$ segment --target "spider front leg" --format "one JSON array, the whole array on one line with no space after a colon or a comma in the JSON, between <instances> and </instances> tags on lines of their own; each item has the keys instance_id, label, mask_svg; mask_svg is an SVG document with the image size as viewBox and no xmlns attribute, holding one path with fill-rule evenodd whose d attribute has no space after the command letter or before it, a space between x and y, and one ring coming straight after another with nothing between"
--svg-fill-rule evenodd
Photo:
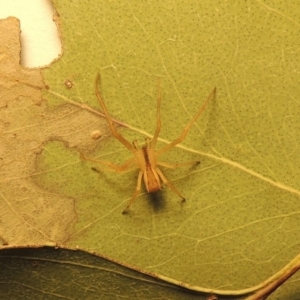
<instances>
[{"instance_id":1,"label":"spider front leg","mask_svg":"<svg viewBox=\"0 0 300 300\"><path fill-rule=\"evenodd\" d=\"M157 86L157 106L156 121L157 123L155 132L153 137L150 143L150 147L151 149L155 149L155 148L160 131L161 127L160 107L161 105L161 96L160 81L158 77Z\"/></svg>"},{"instance_id":2,"label":"spider front leg","mask_svg":"<svg viewBox=\"0 0 300 300\"><path fill-rule=\"evenodd\" d=\"M190 129L193 124L194 124L201 114L205 109L211 99L212 99L216 92L216 88L214 88L202 106L193 118L185 127L181 135L176 139L172 142L162 148L157 151L157 156L158 156L168 151L173 148L178 144L184 140Z\"/></svg>"},{"instance_id":3,"label":"spider front leg","mask_svg":"<svg viewBox=\"0 0 300 300\"><path fill-rule=\"evenodd\" d=\"M118 139L125 147L133 153L135 153L135 150L131 143L124 138L117 130L111 117L108 112L106 105L102 98L98 88L99 83L100 79L100 74L98 73L96 77L95 84L95 94L105 115L107 121L111 131L114 137Z\"/></svg>"}]
</instances>

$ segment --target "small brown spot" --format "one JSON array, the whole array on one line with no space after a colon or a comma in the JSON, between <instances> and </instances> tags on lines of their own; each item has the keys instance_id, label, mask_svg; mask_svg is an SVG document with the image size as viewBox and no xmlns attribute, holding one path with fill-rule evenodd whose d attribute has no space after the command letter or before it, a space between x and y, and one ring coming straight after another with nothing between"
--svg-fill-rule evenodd
<instances>
[{"instance_id":1,"label":"small brown spot","mask_svg":"<svg viewBox=\"0 0 300 300\"><path fill-rule=\"evenodd\" d=\"M71 80L67 79L64 83L67 88L70 89L73 87L73 82Z\"/></svg>"},{"instance_id":2,"label":"small brown spot","mask_svg":"<svg viewBox=\"0 0 300 300\"><path fill-rule=\"evenodd\" d=\"M100 138L102 135L100 131L98 130L91 132L91 135L92 139L96 140Z\"/></svg>"}]
</instances>

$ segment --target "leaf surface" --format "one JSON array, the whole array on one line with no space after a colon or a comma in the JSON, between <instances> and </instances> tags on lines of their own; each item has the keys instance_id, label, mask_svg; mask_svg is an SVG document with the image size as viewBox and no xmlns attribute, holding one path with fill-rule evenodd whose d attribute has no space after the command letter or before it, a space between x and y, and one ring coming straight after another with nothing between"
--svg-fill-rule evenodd
<instances>
[{"instance_id":1,"label":"leaf surface","mask_svg":"<svg viewBox=\"0 0 300 300\"><path fill-rule=\"evenodd\" d=\"M44 240L55 241L69 247L77 246L106 255L128 264L202 287L222 289L240 289L255 285L272 275L299 252L299 133L298 42L299 16L297 6L268 5L263 2L240 3L217 1L210 3L188 1L184 5L179 2L170 3L99 1L87 5L78 1L75 6L55 1L60 18L64 48L64 55L43 73L50 90L43 95L48 100L47 114L52 111L54 117L42 131L46 135L38 142L44 146L35 156L32 181L46 194L53 195L53 212L63 224L56 222L43 224L39 230L47 236ZM132 155L110 134L105 119L85 107L101 111L94 93L94 80L98 70L102 76L101 93L112 116L123 124L118 130L130 141L137 139L142 145L146 136L154 133L156 121L156 77L161 77L162 99L161 117L162 127L158 148L175 139L199 108L213 88L217 86L217 94L180 146L164 155L161 160L177 163L194 160L202 161L199 167L164 170L166 176L187 199L184 205L173 192L165 188L156 202L143 193L135 201L131 215L125 216L121 213L135 190L137 172L118 174L101 169L100 165L80 160L79 154L120 164ZM297 276L293 278L288 291L296 290ZM98 129L102 137L95 141L90 135ZM93 172L90 167L96 167L100 172ZM28 240L35 241L33 233Z\"/></svg>"}]
</instances>

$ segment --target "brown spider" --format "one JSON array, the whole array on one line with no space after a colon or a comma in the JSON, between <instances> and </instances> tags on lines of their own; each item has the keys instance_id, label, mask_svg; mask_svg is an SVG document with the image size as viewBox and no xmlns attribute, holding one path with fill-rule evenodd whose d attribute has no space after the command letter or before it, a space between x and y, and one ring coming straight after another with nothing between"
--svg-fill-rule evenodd
<instances>
[{"instance_id":1,"label":"brown spider","mask_svg":"<svg viewBox=\"0 0 300 300\"><path fill-rule=\"evenodd\" d=\"M143 178L146 189L148 193L153 193L161 190L161 181L165 184L184 201L186 200L181 194L167 179L159 168L158 166L162 166L168 168L174 168L189 165L194 165L200 163L199 161L195 161L176 164L170 164L156 160L159 156L175 147L178 144L183 141L192 126L204 110L217 90L214 88L202 106L193 118L185 127L181 135L177 139L158 150L155 149L161 126L160 111L161 97L160 84L158 79L157 115L157 123L156 130L152 139L146 137L146 144L140 147L135 140L132 144L127 140L118 132L112 119L108 112L106 105L101 97L98 87L100 78L100 74L98 72L95 82L95 92L103 111L113 136L119 140L134 156L119 166L107 161L102 161L88 158L81 154L83 159L99 163L107 166L117 172L125 172L131 169L139 169L139 171L136 188L134 193L125 209L124 209L123 214L127 212L140 192L142 179Z\"/></svg>"}]
</instances>

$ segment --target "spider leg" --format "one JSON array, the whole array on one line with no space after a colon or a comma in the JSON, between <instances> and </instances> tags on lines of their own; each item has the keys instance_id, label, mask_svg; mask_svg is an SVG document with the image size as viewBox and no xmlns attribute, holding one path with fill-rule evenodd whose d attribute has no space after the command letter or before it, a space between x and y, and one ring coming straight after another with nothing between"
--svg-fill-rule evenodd
<instances>
[{"instance_id":1,"label":"spider leg","mask_svg":"<svg viewBox=\"0 0 300 300\"><path fill-rule=\"evenodd\" d=\"M88 161L91 161L99 164L104 165L109 168L106 169L113 170L120 173L125 172L130 170L130 165L134 162L135 158L132 158L124 162L121 166L117 165L114 164L108 161L106 161L98 160L86 157L81 153L80 154L81 159Z\"/></svg>"},{"instance_id":2,"label":"spider leg","mask_svg":"<svg viewBox=\"0 0 300 300\"><path fill-rule=\"evenodd\" d=\"M100 74L98 73L96 77L95 84L95 94L99 101L101 107L106 117L108 124L113 135L128 149L132 152L133 152L134 154L135 150L131 143L124 138L117 130L110 115L109 114L106 106L102 98L101 97L98 87L100 79Z\"/></svg>"},{"instance_id":3,"label":"spider leg","mask_svg":"<svg viewBox=\"0 0 300 300\"><path fill-rule=\"evenodd\" d=\"M160 109L161 103L161 96L160 81L158 77L157 86L157 117L156 115L157 122L156 129L153 137L151 141L151 148L154 149L156 145L158 136L159 136L160 131L161 127Z\"/></svg>"},{"instance_id":4,"label":"spider leg","mask_svg":"<svg viewBox=\"0 0 300 300\"><path fill-rule=\"evenodd\" d=\"M163 182L165 184L182 199L183 202L187 200L181 195L181 194L167 179L160 170L159 168L156 168L156 171L159 176Z\"/></svg>"},{"instance_id":5,"label":"spider leg","mask_svg":"<svg viewBox=\"0 0 300 300\"><path fill-rule=\"evenodd\" d=\"M193 165L191 166L195 165L200 164L200 161L193 161L181 163L174 164L170 164L165 162L158 161L157 164L158 165L168 168L174 169L175 168L186 166Z\"/></svg>"},{"instance_id":6,"label":"spider leg","mask_svg":"<svg viewBox=\"0 0 300 300\"><path fill-rule=\"evenodd\" d=\"M126 214L128 211L130 207L134 202L136 198L140 192L141 187L141 183L143 174L143 172L144 171L140 170L138 175L137 184L135 191L133 195L125 209L123 210L122 214Z\"/></svg>"},{"instance_id":7,"label":"spider leg","mask_svg":"<svg viewBox=\"0 0 300 300\"><path fill-rule=\"evenodd\" d=\"M195 122L201 114L205 109L209 102L212 98L214 95L216 91L216 88L214 88L202 106L193 118L185 127L181 135L176 139L172 142L162 148L157 151L157 156L158 156L171 149L184 140L189 131L191 127Z\"/></svg>"}]
</instances>

